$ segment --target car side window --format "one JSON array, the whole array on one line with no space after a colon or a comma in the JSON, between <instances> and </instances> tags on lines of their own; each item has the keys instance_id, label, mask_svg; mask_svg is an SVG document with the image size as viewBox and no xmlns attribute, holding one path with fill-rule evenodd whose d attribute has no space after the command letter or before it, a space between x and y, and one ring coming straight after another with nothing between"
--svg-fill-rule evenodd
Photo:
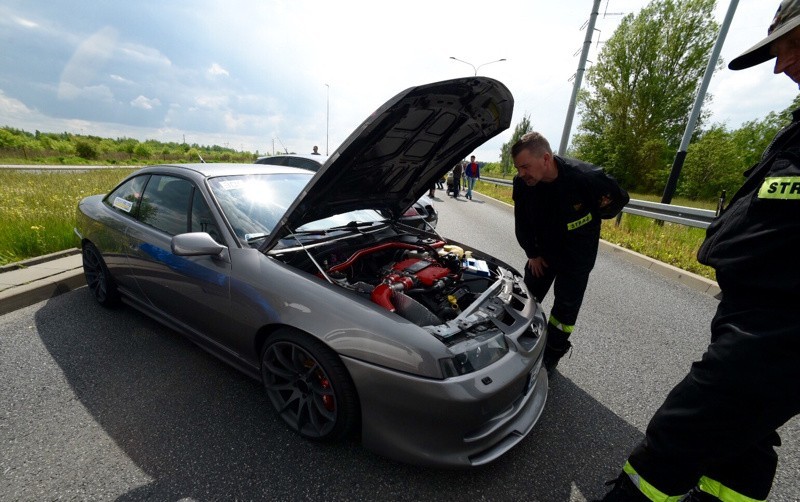
<instances>
[{"instance_id":1,"label":"car side window","mask_svg":"<svg viewBox=\"0 0 800 502\"><path fill-rule=\"evenodd\" d=\"M116 211L135 217L136 216L143 189L149 179L150 175L143 175L132 178L118 187L104 199L104 203Z\"/></svg>"},{"instance_id":2,"label":"car side window","mask_svg":"<svg viewBox=\"0 0 800 502\"><path fill-rule=\"evenodd\" d=\"M195 189L193 197L190 224L191 224L190 231L195 232L206 232L218 243L224 245L222 238L217 225L208 206L204 200L199 190Z\"/></svg>"},{"instance_id":3,"label":"car side window","mask_svg":"<svg viewBox=\"0 0 800 502\"><path fill-rule=\"evenodd\" d=\"M298 158L296 162L296 167L302 168L308 170L315 172L318 171L321 166L320 164L314 161L308 159Z\"/></svg>"},{"instance_id":4,"label":"car side window","mask_svg":"<svg viewBox=\"0 0 800 502\"><path fill-rule=\"evenodd\" d=\"M189 215L193 185L188 181L177 177L158 175L153 175L145 188L140 206L138 218L141 222L163 231L171 235L181 234L189 231Z\"/></svg>"}]
</instances>

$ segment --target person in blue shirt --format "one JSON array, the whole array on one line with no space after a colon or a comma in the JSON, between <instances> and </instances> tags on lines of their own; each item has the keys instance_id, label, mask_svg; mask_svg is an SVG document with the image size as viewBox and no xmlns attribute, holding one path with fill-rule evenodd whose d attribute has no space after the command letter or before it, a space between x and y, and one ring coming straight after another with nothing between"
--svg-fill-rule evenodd
<instances>
[{"instance_id":1,"label":"person in blue shirt","mask_svg":"<svg viewBox=\"0 0 800 502\"><path fill-rule=\"evenodd\" d=\"M466 166L464 170L464 174L466 179L467 186L467 190L465 196L467 199L472 200L472 191L474 188L476 182L480 177L480 168L476 160L475 154L470 157L470 162Z\"/></svg>"}]
</instances>

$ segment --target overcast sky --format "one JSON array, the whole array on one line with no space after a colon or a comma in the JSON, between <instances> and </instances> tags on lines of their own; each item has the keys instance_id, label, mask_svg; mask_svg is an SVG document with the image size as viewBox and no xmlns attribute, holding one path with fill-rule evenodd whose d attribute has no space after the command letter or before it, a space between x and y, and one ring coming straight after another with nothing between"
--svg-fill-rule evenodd
<instances>
[{"instance_id":1,"label":"overcast sky","mask_svg":"<svg viewBox=\"0 0 800 502\"><path fill-rule=\"evenodd\" d=\"M580 28L589 18L593 0L495 0L491 1L409 0L402 2L342 0L113 1L87 0L0 0L0 124L31 131L61 132L218 145L265 154L282 149L309 154L313 144L330 153L376 108L403 89L416 85L474 74L471 65L449 59L451 55L477 66L503 58L479 68L479 74L498 79L508 86L516 99L512 127L475 151L479 161L498 161L500 148L525 113L556 149L561 140L575 72L585 34ZM771 62L747 71L719 70L710 84L712 120L733 127L789 106L798 89L786 76L773 77ZM764 36L779 0L741 0L721 54L726 63ZM589 61L593 61L624 13L637 13L647 2L643 0L602 0ZM715 17L721 23L728 9L729 0L720 0ZM571 132L575 133L580 120L577 114Z\"/></svg>"}]
</instances>

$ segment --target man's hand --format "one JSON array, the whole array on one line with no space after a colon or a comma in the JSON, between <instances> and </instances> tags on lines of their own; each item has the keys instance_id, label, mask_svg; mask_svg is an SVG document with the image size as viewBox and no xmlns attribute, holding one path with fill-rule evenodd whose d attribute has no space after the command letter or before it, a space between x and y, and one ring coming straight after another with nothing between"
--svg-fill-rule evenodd
<instances>
[{"instance_id":1,"label":"man's hand","mask_svg":"<svg viewBox=\"0 0 800 502\"><path fill-rule=\"evenodd\" d=\"M540 277L544 274L544 270L548 265L545 260L541 257L537 257L535 258L529 258L527 265L530 270L535 277Z\"/></svg>"}]
</instances>

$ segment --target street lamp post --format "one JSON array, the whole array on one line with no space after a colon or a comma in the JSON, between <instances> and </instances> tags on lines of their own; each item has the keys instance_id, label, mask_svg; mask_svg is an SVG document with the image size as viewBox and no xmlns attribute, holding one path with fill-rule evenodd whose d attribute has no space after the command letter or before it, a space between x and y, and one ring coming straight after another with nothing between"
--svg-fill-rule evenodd
<instances>
[{"instance_id":1,"label":"street lamp post","mask_svg":"<svg viewBox=\"0 0 800 502\"><path fill-rule=\"evenodd\" d=\"M329 146L329 88L330 90L329 84L326 83L327 94L326 97L326 151L325 153L327 157L329 154L329 150L328 152Z\"/></svg>"},{"instance_id":2,"label":"street lamp post","mask_svg":"<svg viewBox=\"0 0 800 502\"><path fill-rule=\"evenodd\" d=\"M463 60L451 56L450 59L452 59L466 64L472 67L474 71L474 76L477 76L478 69L486 65L498 62L505 61L507 60L504 58L493 61L488 62L478 65L477 67L473 65L473 64Z\"/></svg>"}]
</instances>

